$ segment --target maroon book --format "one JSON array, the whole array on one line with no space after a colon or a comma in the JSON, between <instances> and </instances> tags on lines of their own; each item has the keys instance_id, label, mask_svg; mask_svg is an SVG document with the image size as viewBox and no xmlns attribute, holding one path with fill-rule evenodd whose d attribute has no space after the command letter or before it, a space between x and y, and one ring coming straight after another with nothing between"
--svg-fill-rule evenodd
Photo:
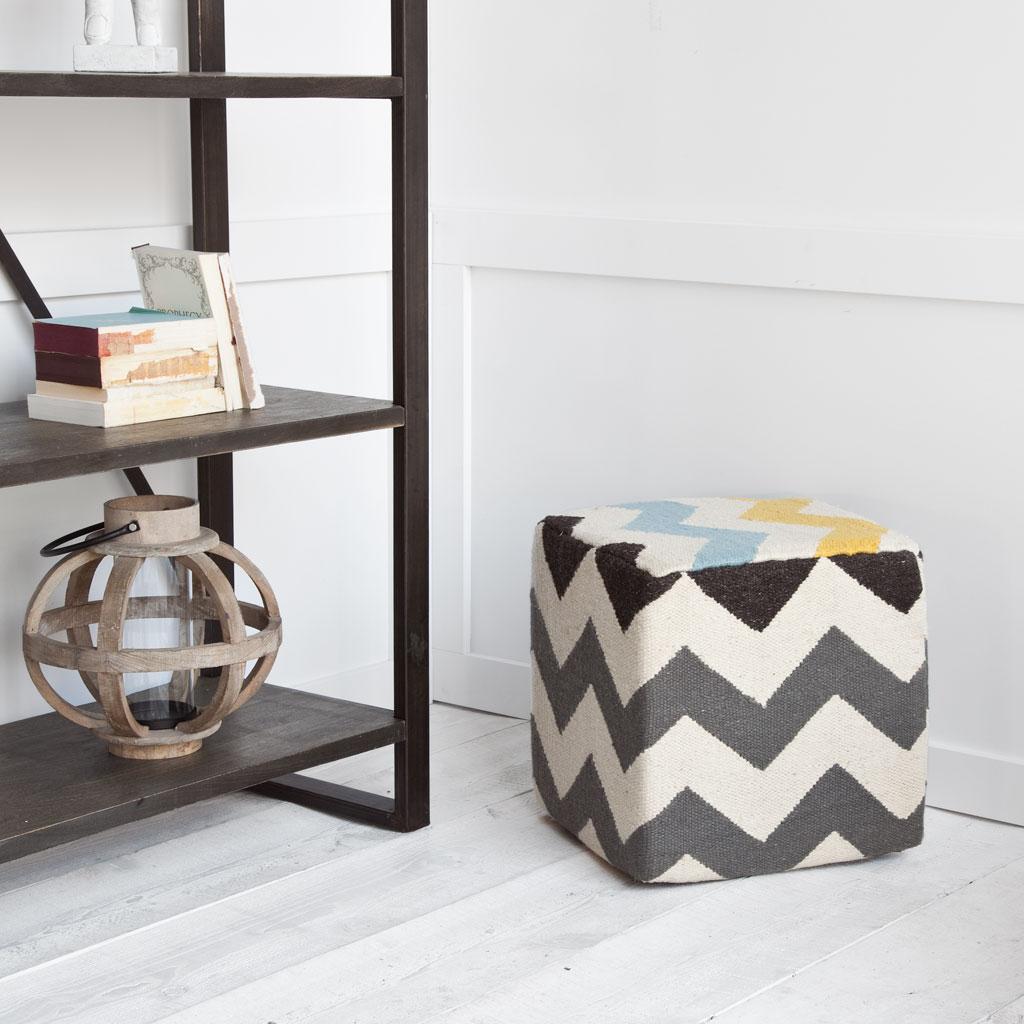
<instances>
[{"instance_id":1,"label":"maroon book","mask_svg":"<svg viewBox=\"0 0 1024 1024\"><path fill-rule=\"evenodd\" d=\"M157 352L146 355L115 356L102 358L62 353L36 351L36 380L98 388L108 388L151 383L169 384L179 381L213 378L217 372L216 349Z\"/></svg>"},{"instance_id":2,"label":"maroon book","mask_svg":"<svg viewBox=\"0 0 1024 1024\"><path fill-rule=\"evenodd\" d=\"M36 351L36 378L40 380L98 388L103 387L101 361L98 357L72 354Z\"/></svg>"},{"instance_id":3,"label":"maroon book","mask_svg":"<svg viewBox=\"0 0 1024 1024\"><path fill-rule=\"evenodd\" d=\"M33 325L34 338L36 351L55 352L85 356L100 357L100 336L97 330L89 328L55 323L51 321L36 321Z\"/></svg>"},{"instance_id":4,"label":"maroon book","mask_svg":"<svg viewBox=\"0 0 1024 1024\"><path fill-rule=\"evenodd\" d=\"M36 351L95 357L104 357L173 348L209 347L218 344L214 320L133 308L126 312L37 320L33 325Z\"/></svg>"}]
</instances>

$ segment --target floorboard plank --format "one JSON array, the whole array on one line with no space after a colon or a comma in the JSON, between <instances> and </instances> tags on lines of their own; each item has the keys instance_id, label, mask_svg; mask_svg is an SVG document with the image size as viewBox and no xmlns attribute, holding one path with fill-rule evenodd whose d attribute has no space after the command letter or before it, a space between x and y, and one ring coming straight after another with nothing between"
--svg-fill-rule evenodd
<instances>
[{"instance_id":1,"label":"floorboard plank","mask_svg":"<svg viewBox=\"0 0 1024 1024\"><path fill-rule=\"evenodd\" d=\"M474 743L435 756L435 765L453 780L438 799L439 821L429 829L408 835L362 829L381 838L375 844L332 860L315 859L310 866L213 902L206 899L181 913L166 903L156 921L106 939L93 935L93 945L0 980L0 1020L24 1024L71 1020L78 1024L131 1017L134 1022L152 1020L347 941L353 940L497 883L509 868L505 860L480 857L476 841L481 819L494 824L513 863L520 857L524 870L565 853L559 837L528 826L534 811L520 730L503 730ZM453 808L445 821L445 801Z\"/></svg>"},{"instance_id":2,"label":"floorboard plank","mask_svg":"<svg viewBox=\"0 0 1024 1024\"><path fill-rule=\"evenodd\" d=\"M498 715L475 712L451 705L433 704L431 714L431 749L435 754L505 729L522 727L523 721ZM393 772L393 751L388 748L380 748L342 760L310 769L306 774L347 785L355 785L353 780L364 779L372 774ZM389 795L391 791L389 783L387 791Z\"/></svg>"},{"instance_id":3,"label":"floorboard plank","mask_svg":"<svg viewBox=\"0 0 1024 1024\"><path fill-rule=\"evenodd\" d=\"M980 1020L973 1024L1024 1024L1024 991L1021 996Z\"/></svg>"},{"instance_id":4,"label":"floorboard plank","mask_svg":"<svg viewBox=\"0 0 1024 1024\"><path fill-rule=\"evenodd\" d=\"M72 863L49 878L39 866L15 862L0 872L21 870L24 883L0 894L0 977L193 909L386 841L388 833L274 800L243 794L160 816L122 828L63 847ZM479 807L479 799L509 792L496 770L514 771L522 761L521 741L488 742L486 738L520 722L440 708L432 717L438 724L434 759L439 769L455 772L464 784L445 786L435 802L435 819L441 821ZM329 766L332 780L385 792L393 783L390 749L341 761ZM58 851L48 851L26 860L41 860L46 868L58 859ZM479 770L466 770L466 758L484 768L491 781L489 789ZM384 767L372 755L384 753ZM85 858L75 847L88 845Z\"/></svg>"},{"instance_id":5,"label":"floorboard plank","mask_svg":"<svg viewBox=\"0 0 1024 1024\"><path fill-rule=\"evenodd\" d=\"M513 980L503 983L506 955L496 956L496 975L486 995L441 1010L434 1018L450 1024L496 1024L514 1019L519 1024L547 1024L552 1021L601 1024L628 1020L642 1008L645 1020L689 1024L710 1020L718 1011L799 970L821 957L873 933L880 925L927 906L940 894L966 886L980 873L997 869L1024 852L1024 831L941 812L929 813L928 840L920 849L870 862L670 890L699 892L702 896L638 925L587 932L563 923L570 934L589 934L578 950L565 947L563 957L547 965L531 964L527 956L512 970Z\"/></svg>"},{"instance_id":6,"label":"floorboard plank","mask_svg":"<svg viewBox=\"0 0 1024 1024\"><path fill-rule=\"evenodd\" d=\"M859 1024L868 1018L912 1024L963 1024L985 1013L1008 1012L1006 1002L1018 994L1024 975L1024 934L1021 908L1024 903L1024 857L946 895L941 895L918 913L908 915L716 1017L725 1024L788 1024L795 1019L804 1024Z\"/></svg>"},{"instance_id":7,"label":"floorboard plank","mask_svg":"<svg viewBox=\"0 0 1024 1024\"><path fill-rule=\"evenodd\" d=\"M130 933L0 981L0 1020L7 1024L50 1024L67 1020L79 1024L108 1024L112 1021L152 1022L335 947L350 943L492 887L508 870L504 863L480 857L475 835L482 818L495 821L503 848L526 870L565 856L565 847L547 832L529 828L531 793L421 832L392 838L379 846L289 876L262 887Z\"/></svg>"},{"instance_id":8,"label":"floorboard plank","mask_svg":"<svg viewBox=\"0 0 1024 1024\"><path fill-rule=\"evenodd\" d=\"M1004 827L939 812L929 824L929 845L909 864L895 858L792 875L702 886L641 886L630 883L566 837L567 857L486 891L253 982L168 1019L164 1024L239 1024L271 1019L278 1024L335 1024L339 1021L379 1022L441 1019L461 1003L469 1005L452 1019L470 1021L631 1020L630 1009L650 1008L649 1020L696 1021L733 998L741 998L872 928L892 912L893 889L906 890L910 873L923 882L911 895L927 903L938 887L957 886L985 864L1000 863L1008 856L1003 845L991 842ZM587 971L587 952L597 951L597 972ZM599 944L617 937L612 955L602 955ZM495 856L486 834L480 835L482 853ZM543 971L539 998L533 975ZM598 973L598 992L587 997ZM1016 850L1024 853L1024 831Z\"/></svg>"},{"instance_id":9,"label":"floorboard plank","mask_svg":"<svg viewBox=\"0 0 1024 1024\"><path fill-rule=\"evenodd\" d=\"M697 886L638 886L611 869L542 816L530 788L527 724L436 705L433 712L436 825L422 832L399 836L248 794L226 797L140 822L5 866L0 878L0 993L0 1024L155 1022L166 1024L371 1024L407 1020L422 1024L605 1024L695 1024L715 1019L731 1024L804 1024L899 1020L904 1024L1024 1024L1024 829L930 810L924 847L871 862ZM391 782L390 751L374 751L323 768L318 775L385 793Z\"/></svg>"},{"instance_id":10,"label":"floorboard plank","mask_svg":"<svg viewBox=\"0 0 1024 1024\"><path fill-rule=\"evenodd\" d=\"M167 1019L163 1024L228 1024L265 1018L281 1024L300 1021L420 1022L454 1001L484 994L499 981L528 963L538 969L611 927L617 929L699 896L697 889L671 891L664 887L643 890L625 883L577 844L561 842L563 857L519 876L514 874L499 885L264 978Z\"/></svg>"}]
</instances>

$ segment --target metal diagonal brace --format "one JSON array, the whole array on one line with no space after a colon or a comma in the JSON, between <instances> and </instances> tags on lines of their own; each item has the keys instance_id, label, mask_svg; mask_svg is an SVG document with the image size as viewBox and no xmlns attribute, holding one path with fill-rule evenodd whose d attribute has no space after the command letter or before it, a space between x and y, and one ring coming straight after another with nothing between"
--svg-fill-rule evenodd
<instances>
[{"instance_id":1,"label":"metal diagonal brace","mask_svg":"<svg viewBox=\"0 0 1024 1024\"><path fill-rule=\"evenodd\" d=\"M0 228L0 264L17 293L35 319L49 319L52 315L2 230ZM150 495L154 493L143 471L137 467L123 469L123 471L135 493L139 495Z\"/></svg>"}]
</instances>

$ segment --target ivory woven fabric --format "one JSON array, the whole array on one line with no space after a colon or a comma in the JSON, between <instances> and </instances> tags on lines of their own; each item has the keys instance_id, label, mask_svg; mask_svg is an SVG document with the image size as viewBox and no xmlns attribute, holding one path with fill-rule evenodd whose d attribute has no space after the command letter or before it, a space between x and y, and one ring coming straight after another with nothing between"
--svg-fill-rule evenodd
<instances>
[{"instance_id":1,"label":"ivory woven fabric","mask_svg":"<svg viewBox=\"0 0 1024 1024\"><path fill-rule=\"evenodd\" d=\"M920 553L915 543L875 523L807 499L697 499L609 506L545 519L537 526L533 556L532 623L533 673L533 766L537 789L551 816L609 862L641 881L690 882L757 874L875 856L920 844L922 838L926 764L927 672L925 610Z\"/></svg>"}]
</instances>

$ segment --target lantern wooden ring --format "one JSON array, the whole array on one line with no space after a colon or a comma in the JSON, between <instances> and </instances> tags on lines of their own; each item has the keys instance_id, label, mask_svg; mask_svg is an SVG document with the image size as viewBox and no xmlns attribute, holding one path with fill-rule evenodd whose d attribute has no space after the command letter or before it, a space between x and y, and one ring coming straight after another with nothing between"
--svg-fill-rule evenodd
<instances>
[{"instance_id":1,"label":"lantern wooden ring","mask_svg":"<svg viewBox=\"0 0 1024 1024\"><path fill-rule=\"evenodd\" d=\"M140 759L168 758L194 753L228 715L245 704L260 688L274 664L282 638L280 607L266 578L246 556L200 525L198 505L190 498L152 495L117 499L105 503L105 530L109 531L136 520L138 531L65 556L43 579L29 603L24 625L23 648L29 675L44 699L68 720L97 732L116 756ZM214 693L197 715L168 729L152 729L135 718L125 690L124 673L170 672L172 691L190 672L220 667L221 671ZM181 645L170 648L124 648L123 640L126 621L144 619L178 619ZM177 595L130 597L131 587L146 557L172 557L178 581ZM60 696L45 677L41 665L76 670L103 713L74 706ZM232 563L252 579L263 604L239 601L214 556ZM101 600L88 599L98 566L107 555L114 558ZM204 643L206 620L219 621L222 640ZM64 606L46 611L48 600L66 583ZM196 623L198 638L188 645L187 629ZM186 576L190 571L196 590L189 595ZM256 662L247 676L243 673L248 662ZM64 632L67 641L54 638Z\"/></svg>"}]
</instances>

